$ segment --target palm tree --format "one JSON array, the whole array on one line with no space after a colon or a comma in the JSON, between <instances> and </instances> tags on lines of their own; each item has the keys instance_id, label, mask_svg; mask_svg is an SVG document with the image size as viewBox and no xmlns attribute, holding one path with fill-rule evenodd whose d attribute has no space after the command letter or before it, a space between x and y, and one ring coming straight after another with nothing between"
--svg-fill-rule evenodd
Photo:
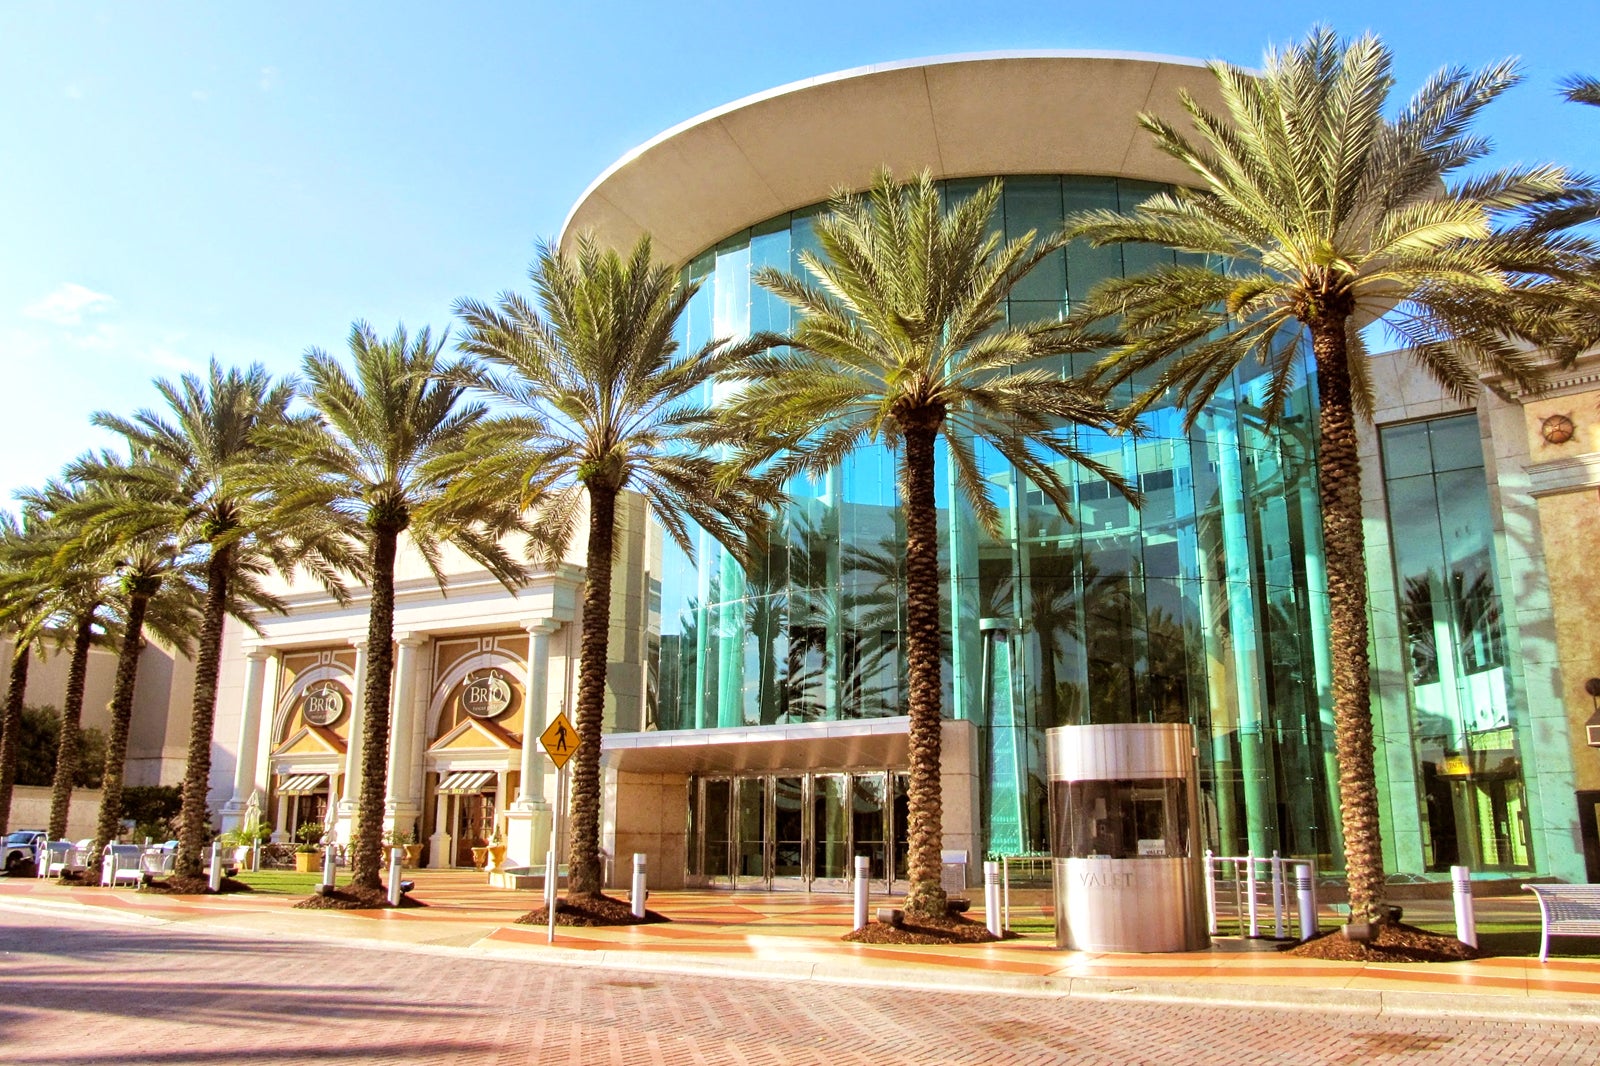
<instances>
[{"instance_id":1,"label":"palm tree","mask_svg":"<svg viewBox=\"0 0 1600 1066\"><path fill-rule=\"evenodd\" d=\"M681 281L674 267L653 261L649 238L641 238L626 259L583 236L573 254L542 245L530 271L537 307L516 294L503 294L495 306L462 299L455 308L468 327L460 348L485 363L469 380L511 410L478 430L467 465L452 481L451 492L467 500L515 499L527 507L549 485L549 495L532 526L537 544L564 548L574 536L585 498L588 518L576 727L581 745L573 758L570 899L601 894L599 831L600 799L599 765L610 620L613 549L617 497L627 489L642 494L665 530L686 553L692 553L690 522L741 555L744 535L766 520L762 506L777 496L748 478L725 479L707 447L709 416L703 397L712 378L766 343L760 336L738 344L713 340L694 352L680 352L673 330L698 285Z\"/></svg>"},{"instance_id":2,"label":"palm tree","mask_svg":"<svg viewBox=\"0 0 1600 1066\"><path fill-rule=\"evenodd\" d=\"M0 838L7 832L15 779L27 680L33 647L38 637L40 590L36 584L23 578L22 558L31 551L28 541L35 533L30 523L19 521L9 512L0 510L0 628L10 633L13 645L5 703L0 715Z\"/></svg>"},{"instance_id":3,"label":"palm tree","mask_svg":"<svg viewBox=\"0 0 1600 1066\"><path fill-rule=\"evenodd\" d=\"M1512 63L1498 63L1474 74L1455 68L1437 74L1393 120L1384 117L1392 83L1390 51L1371 35L1347 43L1319 27L1300 45L1269 54L1260 76L1219 62L1212 65L1227 110L1216 115L1183 96L1197 134L1192 138L1153 114L1140 119L1159 147L1194 173L1194 186L1154 195L1128 216L1100 210L1068 220L1067 232L1099 244L1145 241L1190 254L1143 275L1104 282L1083 312L1118 318L1124 338L1099 368L1102 381L1148 383L1133 409L1176 398L1192 424L1242 363L1259 359L1269 369L1262 415L1276 425L1296 384L1303 337L1308 334L1320 408L1319 487L1327 563L1341 807L1354 931L1387 918L1373 753L1357 422L1371 419L1377 401L1359 326L1381 317L1417 364L1455 398L1474 396L1483 370L1525 379L1533 361L1507 333L1528 305L1522 299L1580 258L1581 242L1542 230L1531 221L1542 208L1572 193L1563 170L1543 165L1456 176L1487 153L1488 143L1469 129L1478 112L1518 80Z\"/></svg>"},{"instance_id":4,"label":"palm tree","mask_svg":"<svg viewBox=\"0 0 1600 1066\"><path fill-rule=\"evenodd\" d=\"M799 471L819 476L869 440L884 440L897 450L906 535L904 568L911 755L908 914L943 918L946 898L939 885L942 814L939 779L941 710L938 539L934 468L936 442L943 437L962 497L985 529L998 536L1001 515L975 453L974 442L985 442L1036 484L1063 514L1069 511L1073 491L1065 474L1074 463L1089 469L1132 498L1131 488L1074 443L1075 426L1113 428L1119 417L1102 400L1054 371L1026 365L1094 348L1097 338L1059 321L1003 326L1007 293L1039 262L1063 246L1059 237L1036 242L1032 232L1007 243L991 227L1001 185L994 183L945 210L939 188L927 173L902 186L885 169L866 195L840 194L814 229L822 254L801 253L810 281L767 268L755 277L800 313L782 351L751 358L738 372L747 382L730 401L727 416L734 435L772 435L744 448L744 462L780 481Z\"/></svg>"},{"instance_id":5,"label":"palm tree","mask_svg":"<svg viewBox=\"0 0 1600 1066\"><path fill-rule=\"evenodd\" d=\"M47 832L51 839L62 839L66 833L72 792L80 761L80 726L91 646L108 635L110 620L107 609L112 588L99 559L69 549L70 535L57 510L69 496L61 481L53 481L44 488L17 493L38 534L25 540L13 558L17 566L9 581L33 584L37 590L37 609L52 629L57 648L71 648L64 694Z\"/></svg>"},{"instance_id":6,"label":"palm tree","mask_svg":"<svg viewBox=\"0 0 1600 1066\"><path fill-rule=\"evenodd\" d=\"M113 582L107 606L114 613L121 635L110 709L110 728L101 785L101 801L89 867L96 868L103 848L117 837L121 823L126 754L140 660L146 629L183 655L190 652L201 603L198 568L175 530L145 529L145 499L130 490L126 467L140 461L106 453L83 456L69 465L64 480L47 486L53 512L62 524L76 531L62 550L96 560ZM139 535L124 538L122 526L132 522Z\"/></svg>"},{"instance_id":7,"label":"palm tree","mask_svg":"<svg viewBox=\"0 0 1600 1066\"><path fill-rule=\"evenodd\" d=\"M143 501L137 520L131 515L120 531L124 543L172 533L193 546L204 589L175 876L197 878L203 870L201 852L209 826L207 798L220 652L225 618L234 604L281 610L282 604L260 587L259 579L272 569L287 573L302 565L342 601L345 595L337 574L357 570L362 562L347 546L335 517L313 509L288 510L276 507L251 478L275 457L258 438L263 430L286 423L294 389L291 383L273 383L264 368L224 369L213 359L207 376L185 375L176 383L161 379L155 383L173 421L154 410L142 410L130 419L104 412L94 415L95 424L122 434L144 461L126 467L120 479Z\"/></svg>"},{"instance_id":8,"label":"palm tree","mask_svg":"<svg viewBox=\"0 0 1600 1066\"><path fill-rule=\"evenodd\" d=\"M332 516L365 556L364 572L370 589L359 814L353 841L353 887L379 890L390 727L390 690L393 667L394 572L400 536L406 534L443 588L447 581L440 563L440 545L452 543L514 591L524 571L500 546L501 537L521 525L515 496L462 498L446 495L446 483L428 472L428 463L462 451L468 434L487 412L482 404L461 404L464 386L441 379L440 352L445 340L425 329L413 337L400 326L389 340L380 340L366 323L354 323L348 339L355 379L325 352L312 348L303 359L304 396L316 415L274 427L260 436L283 460L265 468L263 481L287 519L302 509L320 510Z\"/></svg>"}]
</instances>

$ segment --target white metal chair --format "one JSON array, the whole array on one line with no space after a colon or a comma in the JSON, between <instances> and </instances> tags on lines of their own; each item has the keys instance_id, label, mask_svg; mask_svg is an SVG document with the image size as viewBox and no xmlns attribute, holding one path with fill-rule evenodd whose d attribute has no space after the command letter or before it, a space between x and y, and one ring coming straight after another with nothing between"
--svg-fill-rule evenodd
<instances>
[{"instance_id":1,"label":"white metal chair","mask_svg":"<svg viewBox=\"0 0 1600 1066\"><path fill-rule=\"evenodd\" d=\"M106 847L102 862L101 885L112 887L122 883L129 883L136 886L142 882L143 872L141 865L141 849L138 845L128 844L113 844Z\"/></svg>"},{"instance_id":2,"label":"white metal chair","mask_svg":"<svg viewBox=\"0 0 1600 1066\"><path fill-rule=\"evenodd\" d=\"M45 842L40 851L37 866L37 877L44 878L57 876L78 863L78 847L73 842L63 840Z\"/></svg>"}]
</instances>

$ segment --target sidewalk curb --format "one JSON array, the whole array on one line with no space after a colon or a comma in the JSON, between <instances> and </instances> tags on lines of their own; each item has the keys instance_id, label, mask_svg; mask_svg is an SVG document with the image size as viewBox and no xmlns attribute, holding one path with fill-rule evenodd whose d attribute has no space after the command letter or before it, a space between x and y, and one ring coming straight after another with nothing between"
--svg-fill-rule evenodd
<instances>
[{"instance_id":1,"label":"sidewalk curb","mask_svg":"<svg viewBox=\"0 0 1600 1066\"><path fill-rule=\"evenodd\" d=\"M283 939L341 947L429 955L524 961L547 965L608 970L624 973L807 982L902 990L1171 1004L1175 1006L1218 1006L1251 1009L1312 1010L1372 1016L1449 1017L1528 1023L1600 1024L1600 999L1560 999L1465 993L1232 984L1224 981L1182 981L1108 977L1023 975L966 970L943 971L858 964L834 959L807 958L803 948L786 957L735 960L680 953L616 949L582 950L483 938L466 947L314 932L271 931L230 922L180 921L118 911L89 904L0 897L0 911L32 912L62 918L146 928L181 926L190 932L259 940Z\"/></svg>"}]
</instances>

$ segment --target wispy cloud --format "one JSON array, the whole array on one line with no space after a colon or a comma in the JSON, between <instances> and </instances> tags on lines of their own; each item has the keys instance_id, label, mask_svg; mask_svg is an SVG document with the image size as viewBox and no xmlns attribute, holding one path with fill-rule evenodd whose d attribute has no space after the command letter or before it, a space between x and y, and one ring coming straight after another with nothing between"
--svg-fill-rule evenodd
<instances>
[{"instance_id":1,"label":"wispy cloud","mask_svg":"<svg viewBox=\"0 0 1600 1066\"><path fill-rule=\"evenodd\" d=\"M279 80L279 69L273 65L261 68L258 84L262 91L270 91L277 87Z\"/></svg>"},{"instance_id":2,"label":"wispy cloud","mask_svg":"<svg viewBox=\"0 0 1600 1066\"><path fill-rule=\"evenodd\" d=\"M75 283L68 282L63 284L37 301L23 308L22 313L27 317L65 326L73 326L81 324L85 316L101 313L109 309L116 302L111 296L97 292Z\"/></svg>"},{"instance_id":3,"label":"wispy cloud","mask_svg":"<svg viewBox=\"0 0 1600 1066\"><path fill-rule=\"evenodd\" d=\"M192 99L198 102L206 102L209 98L209 91L202 89L196 89L191 91L190 95Z\"/></svg>"}]
</instances>

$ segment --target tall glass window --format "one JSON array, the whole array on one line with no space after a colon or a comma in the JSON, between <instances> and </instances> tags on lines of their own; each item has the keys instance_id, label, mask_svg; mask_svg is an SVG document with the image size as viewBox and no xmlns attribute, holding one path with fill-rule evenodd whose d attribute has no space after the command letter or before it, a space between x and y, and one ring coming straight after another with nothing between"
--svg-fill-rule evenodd
<instances>
[{"instance_id":1,"label":"tall glass window","mask_svg":"<svg viewBox=\"0 0 1600 1066\"><path fill-rule=\"evenodd\" d=\"M1174 409L1157 409L1141 439L1084 432L1082 446L1142 489L1146 505L1134 508L1097 476L1064 469L1075 488L1074 521L1068 522L997 454L976 449L1006 516L1001 537L984 536L954 497L941 450L938 497L946 626L944 709L982 731L986 847L1003 852L1047 851L1049 824L1041 731L1054 726L1095 722L1190 721L1198 727L1206 842L1220 852L1320 856L1324 869L1340 862L1332 820L1331 729L1322 712L1328 687L1325 614L1306 577L1321 570L1314 467L1314 410L1308 385L1299 386L1279 427L1262 426L1259 370L1249 370L1227 384L1191 430ZM906 713L902 579L904 531L890 452L869 447L824 478L791 483L792 504L774 516L766 554L743 572L706 536L693 564L669 547L663 563L656 721L661 729L711 728L871 717ZM755 329L788 330L789 307L749 281L751 269L775 265L801 274L800 251L813 247L814 207L736 234L690 262L685 274L705 282L681 324L679 341L689 347ZM1015 289L1006 312L1012 322L1058 317L1102 280L1149 267L1172 254L1155 248L1089 247L1080 242L1053 255ZM1067 214L1094 207L1128 211L1158 187L1110 177L1007 177L996 222L1009 237L1052 232ZM979 181L945 184L950 199L970 195ZM1050 369L1068 375L1093 361L1086 356Z\"/></svg>"},{"instance_id":2,"label":"tall glass window","mask_svg":"<svg viewBox=\"0 0 1600 1066\"><path fill-rule=\"evenodd\" d=\"M1481 869L1526 869L1532 866L1521 759L1516 736L1516 698L1507 671L1504 615L1494 560L1491 513L1477 416L1468 414L1382 428L1381 443L1396 572L1398 608L1405 645L1414 751L1417 763L1428 869L1442 871L1458 863Z\"/></svg>"}]
</instances>

